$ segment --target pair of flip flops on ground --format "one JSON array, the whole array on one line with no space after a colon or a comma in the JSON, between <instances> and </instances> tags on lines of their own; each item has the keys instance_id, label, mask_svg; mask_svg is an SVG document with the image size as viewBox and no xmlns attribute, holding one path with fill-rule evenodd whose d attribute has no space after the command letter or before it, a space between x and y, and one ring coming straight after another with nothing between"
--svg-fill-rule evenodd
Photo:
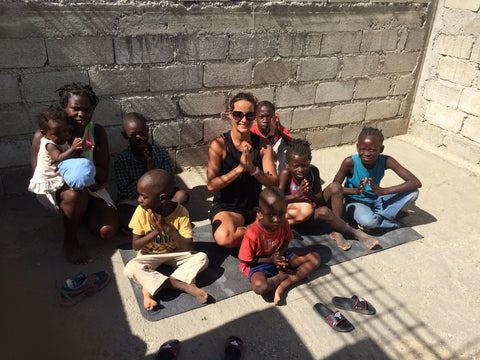
<instances>
[{"instance_id":1,"label":"pair of flip flops on ground","mask_svg":"<svg viewBox=\"0 0 480 360\"><path fill-rule=\"evenodd\" d=\"M225 346L225 359L230 359L232 360L241 358L243 351L243 341L239 337L233 336L229 336L226 341ZM180 348L180 341L175 339L166 342L162 344L157 354L157 360L166 360L175 359L177 355Z\"/></svg>"},{"instance_id":2,"label":"pair of flip flops on ground","mask_svg":"<svg viewBox=\"0 0 480 360\"><path fill-rule=\"evenodd\" d=\"M341 332L349 332L353 330L354 326L338 311L331 311L328 307L321 303L314 304L314 309L317 311L327 324L331 326L335 330ZM345 310L352 311L366 315L372 315L376 313L376 309L364 299L355 295L350 298L340 297L334 297L331 302L338 308Z\"/></svg>"}]
</instances>

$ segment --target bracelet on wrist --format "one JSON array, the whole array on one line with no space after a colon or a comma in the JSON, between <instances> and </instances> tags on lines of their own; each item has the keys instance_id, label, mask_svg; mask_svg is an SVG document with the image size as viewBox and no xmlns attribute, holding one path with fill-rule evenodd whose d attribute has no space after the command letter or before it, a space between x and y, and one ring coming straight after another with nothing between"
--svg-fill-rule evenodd
<instances>
[{"instance_id":1,"label":"bracelet on wrist","mask_svg":"<svg viewBox=\"0 0 480 360\"><path fill-rule=\"evenodd\" d=\"M254 176L260 172L260 170L258 166L256 166L254 172L250 172L250 175L253 176Z\"/></svg>"}]
</instances>

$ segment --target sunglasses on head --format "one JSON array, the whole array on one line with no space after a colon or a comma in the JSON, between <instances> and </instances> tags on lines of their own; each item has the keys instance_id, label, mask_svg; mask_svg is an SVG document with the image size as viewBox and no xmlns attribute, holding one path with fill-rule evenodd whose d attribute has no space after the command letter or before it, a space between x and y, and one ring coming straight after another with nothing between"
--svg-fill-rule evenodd
<instances>
[{"instance_id":1,"label":"sunglasses on head","mask_svg":"<svg viewBox=\"0 0 480 360\"><path fill-rule=\"evenodd\" d=\"M243 117L245 117L247 121L251 121L255 120L256 116L255 112L250 112L244 113L240 111L234 111L233 110L232 115L235 121L239 121L243 119Z\"/></svg>"}]
</instances>

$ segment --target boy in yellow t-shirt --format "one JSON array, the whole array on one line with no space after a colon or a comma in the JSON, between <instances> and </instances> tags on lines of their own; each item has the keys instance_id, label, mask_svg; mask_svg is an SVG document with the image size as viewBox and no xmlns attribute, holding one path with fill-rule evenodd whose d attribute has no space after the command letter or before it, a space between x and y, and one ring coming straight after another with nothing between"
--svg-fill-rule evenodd
<instances>
[{"instance_id":1,"label":"boy in yellow t-shirt","mask_svg":"<svg viewBox=\"0 0 480 360\"><path fill-rule=\"evenodd\" d=\"M193 251L193 235L188 212L184 206L170 200L175 187L173 176L169 173L160 169L155 169L147 172L138 180L137 189L139 194L138 201L139 205L136 209L129 224L133 234L132 246L137 252L137 256L126 265L124 272L127 276L143 286L144 306L147 310L153 310L158 304L154 299L155 294L163 288L174 288L185 292L193 296L201 303L205 303L208 298L207 293L195 285L195 279L198 273L205 269L208 264L208 258L205 253ZM170 265L177 268L169 277L155 270L162 264Z\"/></svg>"}]
</instances>

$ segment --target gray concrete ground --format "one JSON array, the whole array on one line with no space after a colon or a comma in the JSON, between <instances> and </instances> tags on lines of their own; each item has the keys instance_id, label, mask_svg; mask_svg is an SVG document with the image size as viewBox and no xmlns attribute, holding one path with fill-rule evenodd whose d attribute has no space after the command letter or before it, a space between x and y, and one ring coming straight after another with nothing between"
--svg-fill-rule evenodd
<instances>
[{"instance_id":1,"label":"gray concrete ground","mask_svg":"<svg viewBox=\"0 0 480 360\"><path fill-rule=\"evenodd\" d=\"M480 357L479 332L480 306L480 288L478 278L480 255L476 230L480 213L480 187L478 167L468 165L442 151L430 148L411 136L403 136L385 141L385 153L393 156L419 177L423 183L419 198L405 222L423 235L422 239L351 261L321 269L319 277L288 292L287 306L275 307L251 292L156 322L148 322L141 316L130 283L123 274L123 265L116 246L131 240L121 234L111 241L99 242L83 229L80 235L97 261L87 267L67 264L62 254L62 226L59 218L46 213L31 195L1 200L0 223L3 234L0 238L1 320L2 359L154 359L160 343L175 337L183 342L179 359L221 359L225 337L234 333L245 341L245 359L475 359ZM364 316L350 312L343 312L354 325L356 330L346 334L333 331L313 312L312 305L320 301L332 308L332 296L349 296L356 293L371 301L377 309L376 316ZM103 291L71 308L59 306L55 283L81 270L92 272L105 269L113 274L111 283ZM192 169L179 175L192 190L192 200L189 205L194 222L198 225L205 223L210 199L205 186L205 169ZM342 159L355 151L355 147L351 145L315 151L313 163L318 166L325 183L331 182ZM394 175L385 178L386 183L397 181Z\"/></svg>"}]
</instances>

